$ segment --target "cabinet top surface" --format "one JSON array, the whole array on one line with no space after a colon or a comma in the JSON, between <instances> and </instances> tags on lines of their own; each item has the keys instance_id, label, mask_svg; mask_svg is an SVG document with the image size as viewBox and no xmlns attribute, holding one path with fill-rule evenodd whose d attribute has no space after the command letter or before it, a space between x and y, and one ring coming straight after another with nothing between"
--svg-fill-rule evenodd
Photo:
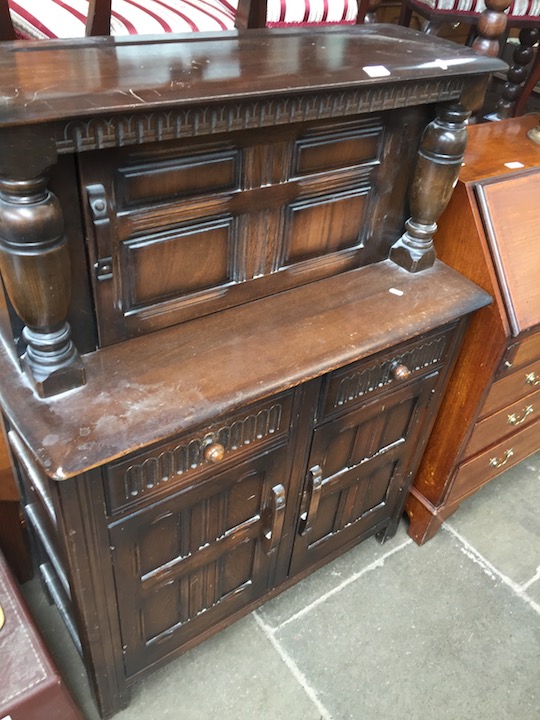
<instances>
[{"instance_id":1,"label":"cabinet top surface","mask_svg":"<svg viewBox=\"0 0 540 720\"><path fill-rule=\"evenodd\" d=\"M445 325L489 302L489 296L441 262L421 273L411 274L388 261L362 268L90 353L84 357L88 381L87 385L46 400L37 399L13 358L0 346L0 391L4 411L49 474L61 480L105 463L146 446L211 421L231 411Z\"/></svg>"},{"instance_id":2,"label":"cabinet top surface","mask_svg":"<svg viewBox=\"0 0 540 720\"><path fill-rule=\"evenodd\" d=\"M386 85L424 79L482 75L505 67L501 60L479 56L470 49L402 27L391 25L370 25L342 28L269 30L207 34L148 36L143 39L93 38L72 41L14 42L0 44L0 127L95 115L106 112L144 110L186 103L262 97L273 94L286 95L327 89L336 90L359 86Z\"/></svg>"},{"instance_id":3,"label":"cabinet top surface","mask_svg":"<svg viewBox=\"0 0 540 720\"><path fill-rule=\"evenodd\" d=\"M521 170L540 167L540 146L528 138L527 132L540 123L540 118L539 114L534 114L506 120L473 125L468 128L468 143L460 176L460 180L465 183L474 183L484 179L491 178L509 176Z\"/></svg>"}]
</instances>

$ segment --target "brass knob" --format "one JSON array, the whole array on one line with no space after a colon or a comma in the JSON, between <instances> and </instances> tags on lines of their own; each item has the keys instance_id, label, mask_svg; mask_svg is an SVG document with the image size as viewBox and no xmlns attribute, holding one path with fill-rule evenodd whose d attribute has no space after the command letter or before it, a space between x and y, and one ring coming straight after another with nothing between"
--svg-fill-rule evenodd
<instances>
[{"instance_id":1,"label":"brass knob","mask_svg":"<svg viewBox=\"0 0 540 720\"><path fill-rule=\"evenodd\" d=\"M204 459L208 462L215 463L220 462L223 458L225 454L225 449L223 445L219 443L215 442L206 446L204 450Z\"/></svg>"},{"instance_id":2,"label":"brass knob","mask_svg":"<svg viewBox=\"0 0 540 720\"><path fill-rule=\"evenodd\" d=\"M398 381L402 381L408 379L411 373L411 372L407 366L403 364L396 363L392 366L391 371L393 378Z\"/></svg>"}]
</instances>

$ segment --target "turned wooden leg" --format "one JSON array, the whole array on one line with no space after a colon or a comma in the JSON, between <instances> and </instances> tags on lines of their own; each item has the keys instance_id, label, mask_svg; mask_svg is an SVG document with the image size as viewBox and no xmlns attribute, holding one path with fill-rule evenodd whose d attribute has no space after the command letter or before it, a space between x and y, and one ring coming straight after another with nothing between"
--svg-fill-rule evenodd
<instances>
[{"instance_id":1,"label":"turned wooden leg","mask_svg":"<svg viewBox=\"0 0 540 720\"><path fill-rule=\"evenodd\" d=\"M433 241L433 236L437 228L436 221L447 205L458 177L467 141L466 122L471 113L458 104L439 108L439 116L426 127L419 150L410 193L410 203L411 217L405 222L405 233L390 250L390 258L397 264L411 272L419 272L432 266L436 257Z\"/></svg>"},{"instance_id":2,"label":"turned wooden leg","mask_svg":"<svg viewBox=\"0 0 540 720\"><path fill-rule=\"evenodd\" d=\"M477 30L478 34L472 45L473 49L483 55L492 56L497 57L500 52L500 40L506 30L507 22L505 11L510 5L510 0L486 0L486 9L481 13L477 23Z\"/></svg>"},{"instance_id":3,"label":"turned wooden leg","mask_svg":"<svg viewBox=\"0 0 540 720\"><path fill-rule=\"evenodd\" d=\"M0 140L4 154L0 162L0 269L7 293L16 312L24 323L23 338L26 343L26 351L20 362L39 395L45 397L82 385L85 381L85 373L77 351L72 342L70 328L66 320L71 293L70 263L61 210L58 200L47 188L47 170L56 162L56 149L52 139L42 137L30 127L17 131L3 131Z\"/></svg>"},{"instance_id":4,"label":"turned wooden leg","mask_svg":"<svg viewBox=\"0 0 540 720\"><path fill-rule=\"evenodd\" d=\"M514 108L514 115L521 115L525 111L525 107L528 100L535 87L540 80L540 48L537 48L534 61L524 85Z\"/></svg>"},{"instance_id":5,"label":"turned wooden leg","mask_svg":"<svg viewBox=\"0 0 540 720\"><path fill-rule=\"evenodd\" d=\"M512 65L508 72L507 81L503 87L500 98L497 104L494 115L489 118L497 120L509 118L513 116L518 101L524 90L523 86L529 74L528 67L532 62L535 55L534 46L540 38L540 28L523 28L519 34L519 38L520 44L514 49L512 60Z\"/></svg>"}]
</instances>

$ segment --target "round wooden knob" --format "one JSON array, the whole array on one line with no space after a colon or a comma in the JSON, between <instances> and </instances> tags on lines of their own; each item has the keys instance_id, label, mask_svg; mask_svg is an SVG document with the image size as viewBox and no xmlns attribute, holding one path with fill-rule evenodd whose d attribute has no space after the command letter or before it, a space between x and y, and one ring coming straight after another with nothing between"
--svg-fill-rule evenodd
<instances>
[{"instance_id":1,"label":"round wooden knob","mask_svg":"<svg viewBox=\"0 0 540 720\"><path fill-rule=\"evenodd\" d=\"M220 462L223 458L225 453L225 449L223 445L216 442L217 443L212 443L206 446L204 450L204 456L205 460L209 462L214 463Z\"/></svg>"},{"instance_id":2,"label":"round wooden knob","mask_svg":"<svg viewBox=\"0 0 540 720\"><path fill-rule=\"evenodd\" d=\"M392 367L392 375L395 380L400 381L405 380L409 377L411 373L409 369L406 365L402 364L397 364Z\"/></svg>"}]
</instances>

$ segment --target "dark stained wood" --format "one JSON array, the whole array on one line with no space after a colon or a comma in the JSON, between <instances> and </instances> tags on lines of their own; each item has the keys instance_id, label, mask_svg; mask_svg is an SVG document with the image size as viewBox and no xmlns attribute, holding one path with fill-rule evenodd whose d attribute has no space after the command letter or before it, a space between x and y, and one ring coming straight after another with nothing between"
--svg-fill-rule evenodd
<instances>
[{"instance_id":1,"label":"dark stained wood","mask_svg":"<svg viewBox=\"0 0 540 720\"><path fill-rule=\"evenodd\" d=\"M534 297L538 272L536 245L536 203L524 188L534 187L540 165L540 149L527 138L527 131L537 123L535 116L474 126L471 130L469 143L456 192L441 219L435 243L439 257L476 282L494 297L495 302L477 313L472 320L455 370L451 379L426 450L407 506L410 522L409 533L418 542L424 542L433 536L443 520L451 515L463 500L505 469L539 448L535 378L540 376L540 345L538 299ZM522 190L518 193L512 190L517 182Z\"/></svg>"},{"instance_id":2,"label":"dark stained wood","mask_svg":"<svg viewBox=\"0 0 540 720\"><path fill-rule=\"evenodd\" d=\"M21 378L18 368L6 358L0 385L5 411L50 475L62 480L111 460L137 448L170 437L197 423L206 423L215 417L261 397L270 396L296 384L394 345L397 339L412 338L484 305L489 296L475 293L470 283L441 263L415 277L386 261L364 268L230 310L196 320L84 356L88 385L71 392L65 402L37 400ZM200 374L200 357L205 357L206 374ZM159 347L159 363L155 363L156 342ZM263 344L267 350L263 359L259 351ZM24 420L20 413L21 402L25 406ZM437 288L447 288L442 298ZM348 338L347 346L340 343L343 336ZM226 367L227 383L221 380ZM389 292L392 287L403 295ZM299 328L305 329L300 340ZM430 313L421 312L428 305Z\"/></svg>"},{"instance_id":3,"label":"dark stained wood","mask_svg":"<svg viewBox=\"0 0 540 720\"><path fill-rule=\"evenodd\" d=\"M305 574L373 534L383 541L394 534L470 315L491 300L484 291L430 255L429 266L410 273L387 257L403 230L410 180L422 131L440 106L479 99L488 73L501 65L455 46L394 27L367 28L237 33L155 41L96 39L75 43L4 43L0 50L7 103L0 112L0 134L9 140L9 161L0 158L0 181L9 186L21 166L26 186L36 177L40 204L48 186L58 233L42 233L55 251L65 217L65 242L75 291L67 309L82 356L88 384L40 400L20 368L15 342L21 329L5 297L0 304L0 393L42 577L85 661L102 715L108 717L127 705L132 685L162 664L210 636ZM414 213L423 222L447 196L449 172L433 170L444 155L440 134L420 152L421 176L438 184L437 198L413 192ZM455 158L463 139L450 111L441 110ZM24 139L35 132L48 139L42 150L24 162ZM21 296L23 282L5 266L12 297ZM44 231L34 208L26 229ZM60 156L49 185L43 171ZM14 232L17 247L25 234Z\"/></svg>"},{"instance_id":4,"label":"dark stained wood","mask_svg":"<svg viewBox=\"0 0 540 720\"><path fill-rule=\"evenodd\" d=\"M222 103L247 97L254 98L271 94L292 95L300 90L343 90L347 88L391 87L412 80L466 78L503 69L504 63L494 58L480 58L471 51L444 40L437 42L437 62L433 61L432 40L414 31L394 26L385 26L383 34L378 25L354 28L309 28L307 32L300 30L263 30L240 34L229 32L211 35L173 36L141 43L131 38L103 38L78 41L32 43L30 53L26 42L0 47L0 88L5 100L0 111L0 125L19 123L25 124L71 118L97 117L100 113L123 112L166 108L179 102L210 101ZM372 78L361 68L373 66L374 58L390 72L388 76ZM340 46L339 72L336 76L333 55L322 48L329 40ZM281 58L278 72L267 73L266 69L275 57ZM410 98L409 105L425 101L420 97ZM451 77L443 67L446 62L452 69ZM135 47L137 51L137 63L132 62Z\"/></svg>"}]
</instances>

